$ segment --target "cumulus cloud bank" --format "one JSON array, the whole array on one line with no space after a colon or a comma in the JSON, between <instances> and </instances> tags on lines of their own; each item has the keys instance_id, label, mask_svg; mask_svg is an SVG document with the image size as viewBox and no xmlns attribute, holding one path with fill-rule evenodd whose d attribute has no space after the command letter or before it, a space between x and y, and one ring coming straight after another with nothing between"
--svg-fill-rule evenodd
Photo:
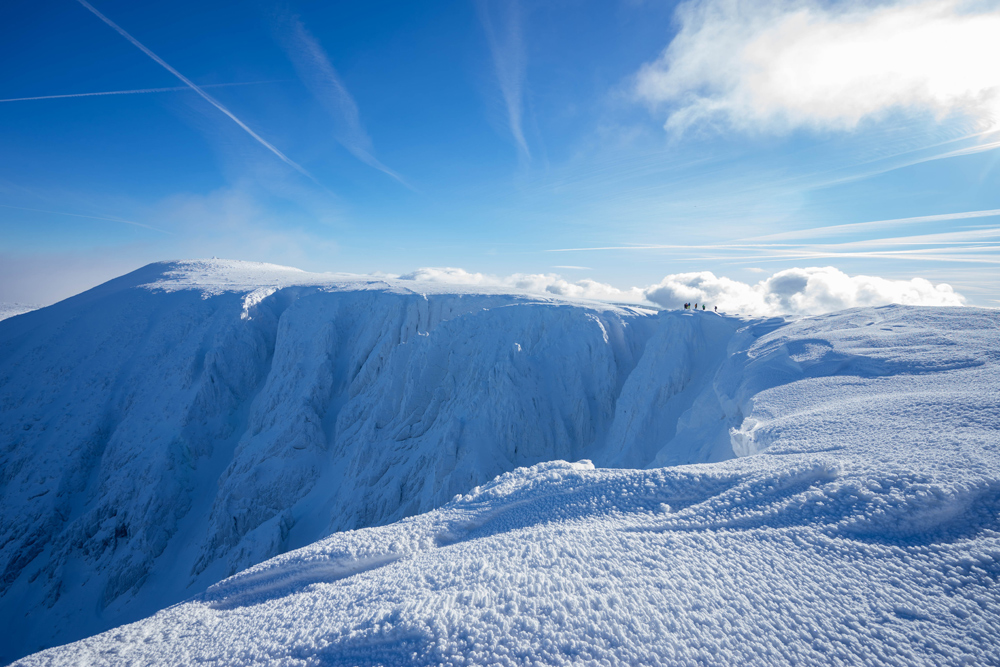
<instances>
[{"instance_id":1,"label":"cumulus cloud bank","mask_svg":"<svg viewBox=\"0 0 1000 667\"><path fill-rule=\"evenodd\" d=\"M564 297L639 304L650 303L666 308L681 308L684 303L696 303L725 312L753 316L773 316L800 317L821 314L854 307L894 304L933 306L962 306L966 300L949 285L943 283L935 285L925 279L895 280L872 276L850 276L833 267L809 267L783 270L753 285L718 276L708 271L671 274L655 285L624 290L592 280L567 281L556 274L515 274L505 277L470 272L456 268L422 268L398 278L405 280L453 284L496 286Z\"/></svg>"},{"instance_id":2,"label":"cumulus cloud bank","mask_svg":"<svg viewBox=\"0 0 1000 667\"><path fill-rule=\"evenodd\" d=\"M941 117L954 112L964 112L992 127L1000 115L1000 12L996 3L975 3L956 0L862 4L854 2L835 5L810 0L777 0L771 3L748 0L693 0L678 8L679 32L658 60L643 67L636 77L636 94L652 103L670 103L673 108L666 128L678 130L698 122L721 122L739 129L787 130L802 126L829 129L851 129L864 119L895 110L929 112Z\"/></svg>"},{"instance_id":3,"label":"cumulus cloud bank","mask_svg":"<svg viewBox=\"0 0 1000 667\"><path fill-rule=\"evenodd\" d=\"M932 306L963 306L964 298L945 283L934 285L925 279L894 280L871 276L850 276L833 267L787 268L754 285L716 276L708 271L668 275L658 284L645 289L647 300L667 308L677 308L690 301L718 307L722 311L758 316L781 315L795 317L821 314L854 307L887 305L891 303Z\"/></svg>"},{"instance_id":4,"label":"cumulus cloud bank","mask_svg":"<svg viewBox=\"0 0 1000 667\"><path fill-rule=\"evenodd\" d=\"M459 268L431 268L419 268L411 273L399 276L400 279L451 284L495 286L563 297L618 302L641 303L646 299L643 290L639 288L621 290L610 285L587 279L572 282L564 279L557 274L523 274L519 273L504 277L478 273L471 273Z\"/></svg>"}]
</instances>

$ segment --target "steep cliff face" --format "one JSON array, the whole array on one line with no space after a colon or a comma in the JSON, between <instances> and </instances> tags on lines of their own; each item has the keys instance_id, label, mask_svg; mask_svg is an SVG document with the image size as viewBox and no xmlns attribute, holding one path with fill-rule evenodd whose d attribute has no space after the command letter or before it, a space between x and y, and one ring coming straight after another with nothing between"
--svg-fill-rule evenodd
<instances>
[{"instance_id":1,"label":"steep cliff face","mask_svg":"<svg viewBox=\"0 0 1000 667\"><path fill-rule=\"evenodd\" d=\"M382 524L434 508L514 467L556 459L593 459L598 465L627 466L719 460L733 456L728 433L743 416L723 407L712 380L741 321L708 314L670 313L435 286L316 275L267 265L214 261L154 264L69 300L0 322L0 492L4 501L0 513L0 621L15 629L2 652L6 658L132 620L197 592L226 575L339 530Z\"/></svg>"},{"instance_id":2,"label":"steep cliff face","mask_svg":"<svg viewBox=\"0 0 1000 667\"><path fill-rule=\"evenodd\" d=\"M273 352L212 503L193 503L189 516L205 517L195 532L179 530L132 599L150 595L180 535L194 535L184 568L198 557L222 569L337 526L385 520L440 503L441 507L384 525L340 532L264 561L144 620L28 657L21 665L377 665L588 664L995 665L1000 644L1000 310L890 307L857 309L806 320L736 323L703 313L648 314L512 300L432 316L439 294L424 301L383 289L344 291L326 312L302 294L278 316ZM441 504L444 488L475 482L479 473L549 456L581 456L628 466L730 457L722 461L648 469L595 467L591 461L545 461L511 470ZM354 313L360 303L380 326L375 334Z\"/></svg>"}]
</instances>

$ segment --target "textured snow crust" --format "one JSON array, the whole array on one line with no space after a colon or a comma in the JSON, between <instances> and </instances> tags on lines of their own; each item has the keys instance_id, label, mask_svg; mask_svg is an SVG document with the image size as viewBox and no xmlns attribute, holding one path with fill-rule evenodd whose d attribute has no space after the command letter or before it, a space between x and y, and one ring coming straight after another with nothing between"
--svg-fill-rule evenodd
<instances>
[{"instance_id":1,"label":"textured snow crust","mask_svg":"<svg viewBox=\"0 0 1000 667\"><path fill-rule=\"evenodd\" d=\"M37 643L81 636L176 601L239 569L243 571L145 620L23 659L19 664L824 664L995 664L1000 645L1000 316L995 311L896 307L854 310L792 323L736 320L703 313L652 312L446 288L425 296L396 283L318 281L314 275L235 265L234 270L175 264L150 268L82 301L19 316L0 328L0 393L4 414L3 489L4 622Z\"/></svg>"}]
</instances>

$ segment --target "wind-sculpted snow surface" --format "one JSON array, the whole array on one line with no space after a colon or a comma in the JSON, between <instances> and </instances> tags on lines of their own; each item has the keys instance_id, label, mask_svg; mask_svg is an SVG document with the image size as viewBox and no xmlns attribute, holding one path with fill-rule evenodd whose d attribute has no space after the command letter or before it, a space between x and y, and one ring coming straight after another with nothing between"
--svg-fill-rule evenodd
<instances>
[{"instance_id":1,"label":"wind-sculpted snow surface","mask_svg":"<svg viewBox=\"0 0 1000 667\"><path fill-rule=\"evenodd\" d=\"M388 526L340 533L240 573L196 598L137 623L23 660L22 665L215 664L223 665L580 664L699 664L932 665L995 664L1000 638L1000 533L1000 483L984 469L967 470L950 481L915 471L884 473L864 457L845 452L838 458L793 454L656 470L597 470L589 463L546 462L509 473L438 510Z\"/></svg>"},{"instance_id":2,"label":"wind-sculpted snow surface","mask_svg":"<svg viewBox=\"0 0 1000 667\"><path fill-rule=\"evenodd\" d=\"M3 611L11 658L38 645L85 635L173 603L240 569L240 573L141 622L26 658L22 664L525 664L529 663L734 664L994 664L1000 649L1000 347L1000 317L995 311L891 307L855 310L797 322L736 320L707 313L652 312L438 286L436 293L415 293L402 282L379 283L320 276L272 267L217 263L156 265L52 308L13 318L0 326L0 397L3 401Z\"/></svg>"}]
</instances>

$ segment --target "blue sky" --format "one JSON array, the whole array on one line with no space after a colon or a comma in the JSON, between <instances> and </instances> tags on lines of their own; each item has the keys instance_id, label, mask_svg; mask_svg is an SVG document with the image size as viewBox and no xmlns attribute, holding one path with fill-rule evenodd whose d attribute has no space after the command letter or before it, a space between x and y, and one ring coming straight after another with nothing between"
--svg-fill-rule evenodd
<instances>
[{"instance_id":1,"label":"blue sky","mask_svg":"<svg viewBox=\"0 0 1000 667\"><path fill-rule=\"evenodd\" d=\"M848 274L949 283L973 305L1000 304L1000 70L1000 6L990 2L893 3L560 1L544 2L151 2L40 0L0 7L0 301L47 303L159 259L215 256L273 262L318 271L405 273L421 267L456 267L489 274L559 274L569 282L591 279L623 288L656 284L667 275L706 271L750 284L788 268L832 266Z\"/></svg>"}]
</instances>

